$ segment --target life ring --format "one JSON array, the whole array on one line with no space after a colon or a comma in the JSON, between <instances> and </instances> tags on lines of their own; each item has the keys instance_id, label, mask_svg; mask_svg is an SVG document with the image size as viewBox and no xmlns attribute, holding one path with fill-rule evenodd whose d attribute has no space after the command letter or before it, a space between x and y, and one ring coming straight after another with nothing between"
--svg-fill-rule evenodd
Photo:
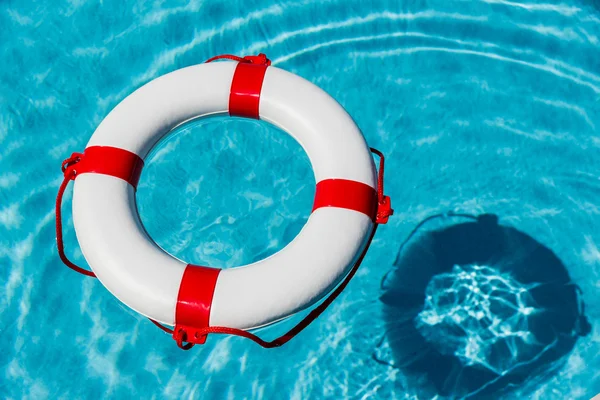
<instances>
[{"instance_id":1,"label":"life ring","mask_svg":"<svg viewBox=\"0 0 600 400\"><path fill-rule=\"evenodd\" d=\"M137 312L162 323L179 327L191 338L198 329L209 326L222 326L246 330L271 324L313 305L336 286L349 271L363 250L378 218L377 173L370 150L360 130L342 106L318 87L298 76L275 67L262 55L239 60L203 64L180 69L155 79L135 91L114 108L96 129L83 154L77 154L63 165L65 172L76 176L73 194L73 222L82 253L101 283L122 302ZM277 254L252 264L230 269L222 269L191 265L175 258L158 247L146 233L138 216L135 200L135 190L146 156L157 142L176 127L187 121L215 114L223 114L265 120L286 131L302 145L311 162L317 184L313 210L306 224L296 238ZM380 223L388 216L380 213Z\"/></svg>"}]
</instances>

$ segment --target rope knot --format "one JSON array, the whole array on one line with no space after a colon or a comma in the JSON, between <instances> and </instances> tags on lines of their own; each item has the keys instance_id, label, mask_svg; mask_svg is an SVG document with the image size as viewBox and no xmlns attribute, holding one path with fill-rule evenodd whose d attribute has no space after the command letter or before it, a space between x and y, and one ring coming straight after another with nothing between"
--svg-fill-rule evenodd
<instances>
[{"instance_id":1,"label":"rope knot","mask_svg":"<svg viewBox=\"0 0 600 400\"><path fill-rule=\"evenodd\" d=\"M243 59L248 61L249 63L261 65L265 65L270 66L271 62L264 53L261 53L256 56L247 56L243 57Z\"/></svg>"},{"instance_id":2,"label":"rope knot","mask_svg":"<svg viewBox=\"0 0 600 400\"><path fill-rule=\"evenodd\" d=\"M74 166L81 161L83 157L83 153L72 153L72 155L68 158L63 161L61 167L64 177L74 181L77 172L74 167Z\"/></svg>"},{"instance_id":3,"label":"rope knot","mask_svg":"<svg viewBox=\"0 0 600 400\"><path fill-rule=\"evenodd\" d=\"M202 328L198 328L198 329L185 326L177 325L173 331L173 337L176 341L178 346L179 347L184 350L188 350L192 348L195 344L204 344L207 338L207 334L203 330Z\"/></svg>"},{"instance_id":4,"label":"rope knot","mask_svg":"<svg viewBox=\"0 0 600 400\"><path fill-rule=\"evenodd\" d=\"M376 218L376 223L381 224L386 224L388 221L390 216L394 214L394 210L391 207L391 200L389 196L384 196L378 203Z\"/></svg>"},{"instance_id":5,"label":"rope knot","mask_svg":"<svg viewBox=\"0 0 600 400\"><path fill-rule=\"evenodd\" d=\"M384 195L384 173L385 159L383 153L376 149L370 148L371 152L377 155L380 159L378 176L377 194L378 200L378 204L376 216L376 224L386 224L388 221L390 216L393 215L394 211L391 207L391 200L389 196Z\"/></svg>"}]
</instances>

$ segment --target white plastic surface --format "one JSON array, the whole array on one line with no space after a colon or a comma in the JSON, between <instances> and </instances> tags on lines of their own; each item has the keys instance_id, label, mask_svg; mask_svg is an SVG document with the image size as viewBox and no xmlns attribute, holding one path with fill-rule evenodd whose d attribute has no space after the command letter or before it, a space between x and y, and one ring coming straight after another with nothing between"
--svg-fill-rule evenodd
<instances>
[{"instance_id":1,"label":"white plastic surface","mask_svg":"<svg viewBox=\"0 0 600 400\"><path fill-rule=\"evenodd\" d=\"M315 182L335 178L352 180L364 183L372 187L376 188L376 172L371 153L361 132L349 114L332 97L315 85L296 75L278 68L268 68L263 83L259 113L262 120L272 123L287 132L299 142L309 157L315 174Z\"/></svg>"},{"instance_id":2,"label":"white plastic surface","mask_svg":"<svg viewBox=\"0 0 600 400\"><path fill-rule=\"evenodd\" d=\"M73 200L73 215L77 237L84 256L102 284L121 301L136 311L161 322L172 324L174 320L174 311L182 276L187 263L179 260L164 252L147 235L138 217L133 187L123 180L106 175L88 173L78 176L75 181Z\"/></svg>"},{"instance_id":3,"label":"white plastic surface","mask_svg":"<svg viewBox=\"0 0 600 400\"><path fill-rule=\"evenodd\" d=\"M215 114L228 113L229 91L237 62L218 62L187 67L159 77L136 90L113 109L97 128L86 147L97 146L110 146L124 149L134 153L144 159L155 144L171 130L181 123L193 118Z\"/></svg>"},{"instance_id":4,"label":"white plastic surface","mask_svg":"<svg viewBox=\"0 0 600 400\"><path fill-rule=\"evenodd\" d=\"M219 275L211 309L210 325L246 329L266 325L291 315L315 303L329 291L346 275L364 246L373 226L369 217L356 211L334 208L321 208L314 212L298 236L287 246L273 256L250 265L224 270ZM159 321L173 325L180 281L186 264L165 253L146 234L137 215L133 188L124 181L108 176L88 173L77 177L74 188L73 209L75 229L84 256L102 283L119 299L134 310ZM260 117L280 127L289 133L303 146L314 168L316 181L333 178L350 179L376 187L376 172L370 152L360 131L351 118L340 105L322 90L300 77L274 67L268 67L261 94ZM119 147L134 152L143 158L160 139L183 121L206 115L227 112L230 88L236 63L221 62L191 67L176 71L154 80L136 91L117 106L100 125L87 145Z\"/></svg>"}]
</instances>

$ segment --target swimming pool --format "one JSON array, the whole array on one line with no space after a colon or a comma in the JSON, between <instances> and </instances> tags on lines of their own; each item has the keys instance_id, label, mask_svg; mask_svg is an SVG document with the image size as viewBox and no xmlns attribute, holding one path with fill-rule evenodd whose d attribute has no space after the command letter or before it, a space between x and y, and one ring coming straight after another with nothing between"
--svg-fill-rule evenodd
<instances>
[{"instance_id":1,"label":"swimming pool","mask_svg":"<svg viewBox=\"0 0 600 400\"><path fill-rule=\"evenodd\" d=\"M538 374L502 393L505 398L588 399L600 391L600 310L597 299L600 291L600 209L598 205L600 154L600 8L595 1L394 1L352 2L183 1L86 3L82 1L20 2L8 0L0 12L3 63L0 70L0 267L2 331L0 397L5 398L334 398L430 398L433 394L429 375L413 378L386 353L390 321L380 286L383 276L398 267L397 251L415 226L431 215L452 211L477 215L488 213L498 216L498 223L527 235L554 253L576 286L592 330L573 341L565 355ZM319 320L283 348L266 351L243 339L210 337L207 344L184 353L151 323L122 305L96 281L86 279L65 268L56 255L54 240L54 201L61 178L59 163L74 151L82 150L98 123L125 95L157 76L222 53L249 54L265 52L276 65L305 77L333 95L351 113L370 144L387 154L387 188L397 214L380 228L363 266L346 291ZM156 242L176 256L198 264L230 267L262 258L284 247L300 230L312 206L315 185L309 163L300 146L278 130L256 121L210 119L182 128L150 154L136 197L143 223ZM72 230L70 192L64 207L67 251L74 260L85 265ZM437 303L432 299L417 315L424 336ZM443 275L431 281L428 293L449 290ZM261 335L274 338L296 319L264 330ZM450 273L488 271L470 266Z\"/></svg>"}]
</instances>

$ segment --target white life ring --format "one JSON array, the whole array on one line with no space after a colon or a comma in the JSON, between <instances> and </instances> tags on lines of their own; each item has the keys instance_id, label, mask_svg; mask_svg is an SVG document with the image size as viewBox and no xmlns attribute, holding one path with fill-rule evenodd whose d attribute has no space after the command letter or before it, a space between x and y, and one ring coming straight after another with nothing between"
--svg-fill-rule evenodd
<instances>
[{"instance_id":1,"label":"white life ring","mask_svg":"<svg viewBox=\"0 0 600 400\"><path fill-rule=\"evenodd\" d=\"M181 69L155 79L132 93L113 109L95 131L78 163L68 167L77 170L73 198L73 216L76 233L83 255L102 284L121 301L134 310L154 320L192 330L207 326L222 326L247 330L266 325L285 318L314 304L339 283L362 252L373 228L377 210L377 174L371 153L358 127L340 104L316 86L300 77L250 57L251 62L224 62L203 64ZM267 121L286 131L302 145L313 166L317 187L314 209L306 224L296 238L282 250L268 258L249 265L224 270L190 265L166 253L149 238L140 221L135 203L135 188L145 157L158 141L180 124L203 116L227 113Z\"/></svg>"}]
</instances>

